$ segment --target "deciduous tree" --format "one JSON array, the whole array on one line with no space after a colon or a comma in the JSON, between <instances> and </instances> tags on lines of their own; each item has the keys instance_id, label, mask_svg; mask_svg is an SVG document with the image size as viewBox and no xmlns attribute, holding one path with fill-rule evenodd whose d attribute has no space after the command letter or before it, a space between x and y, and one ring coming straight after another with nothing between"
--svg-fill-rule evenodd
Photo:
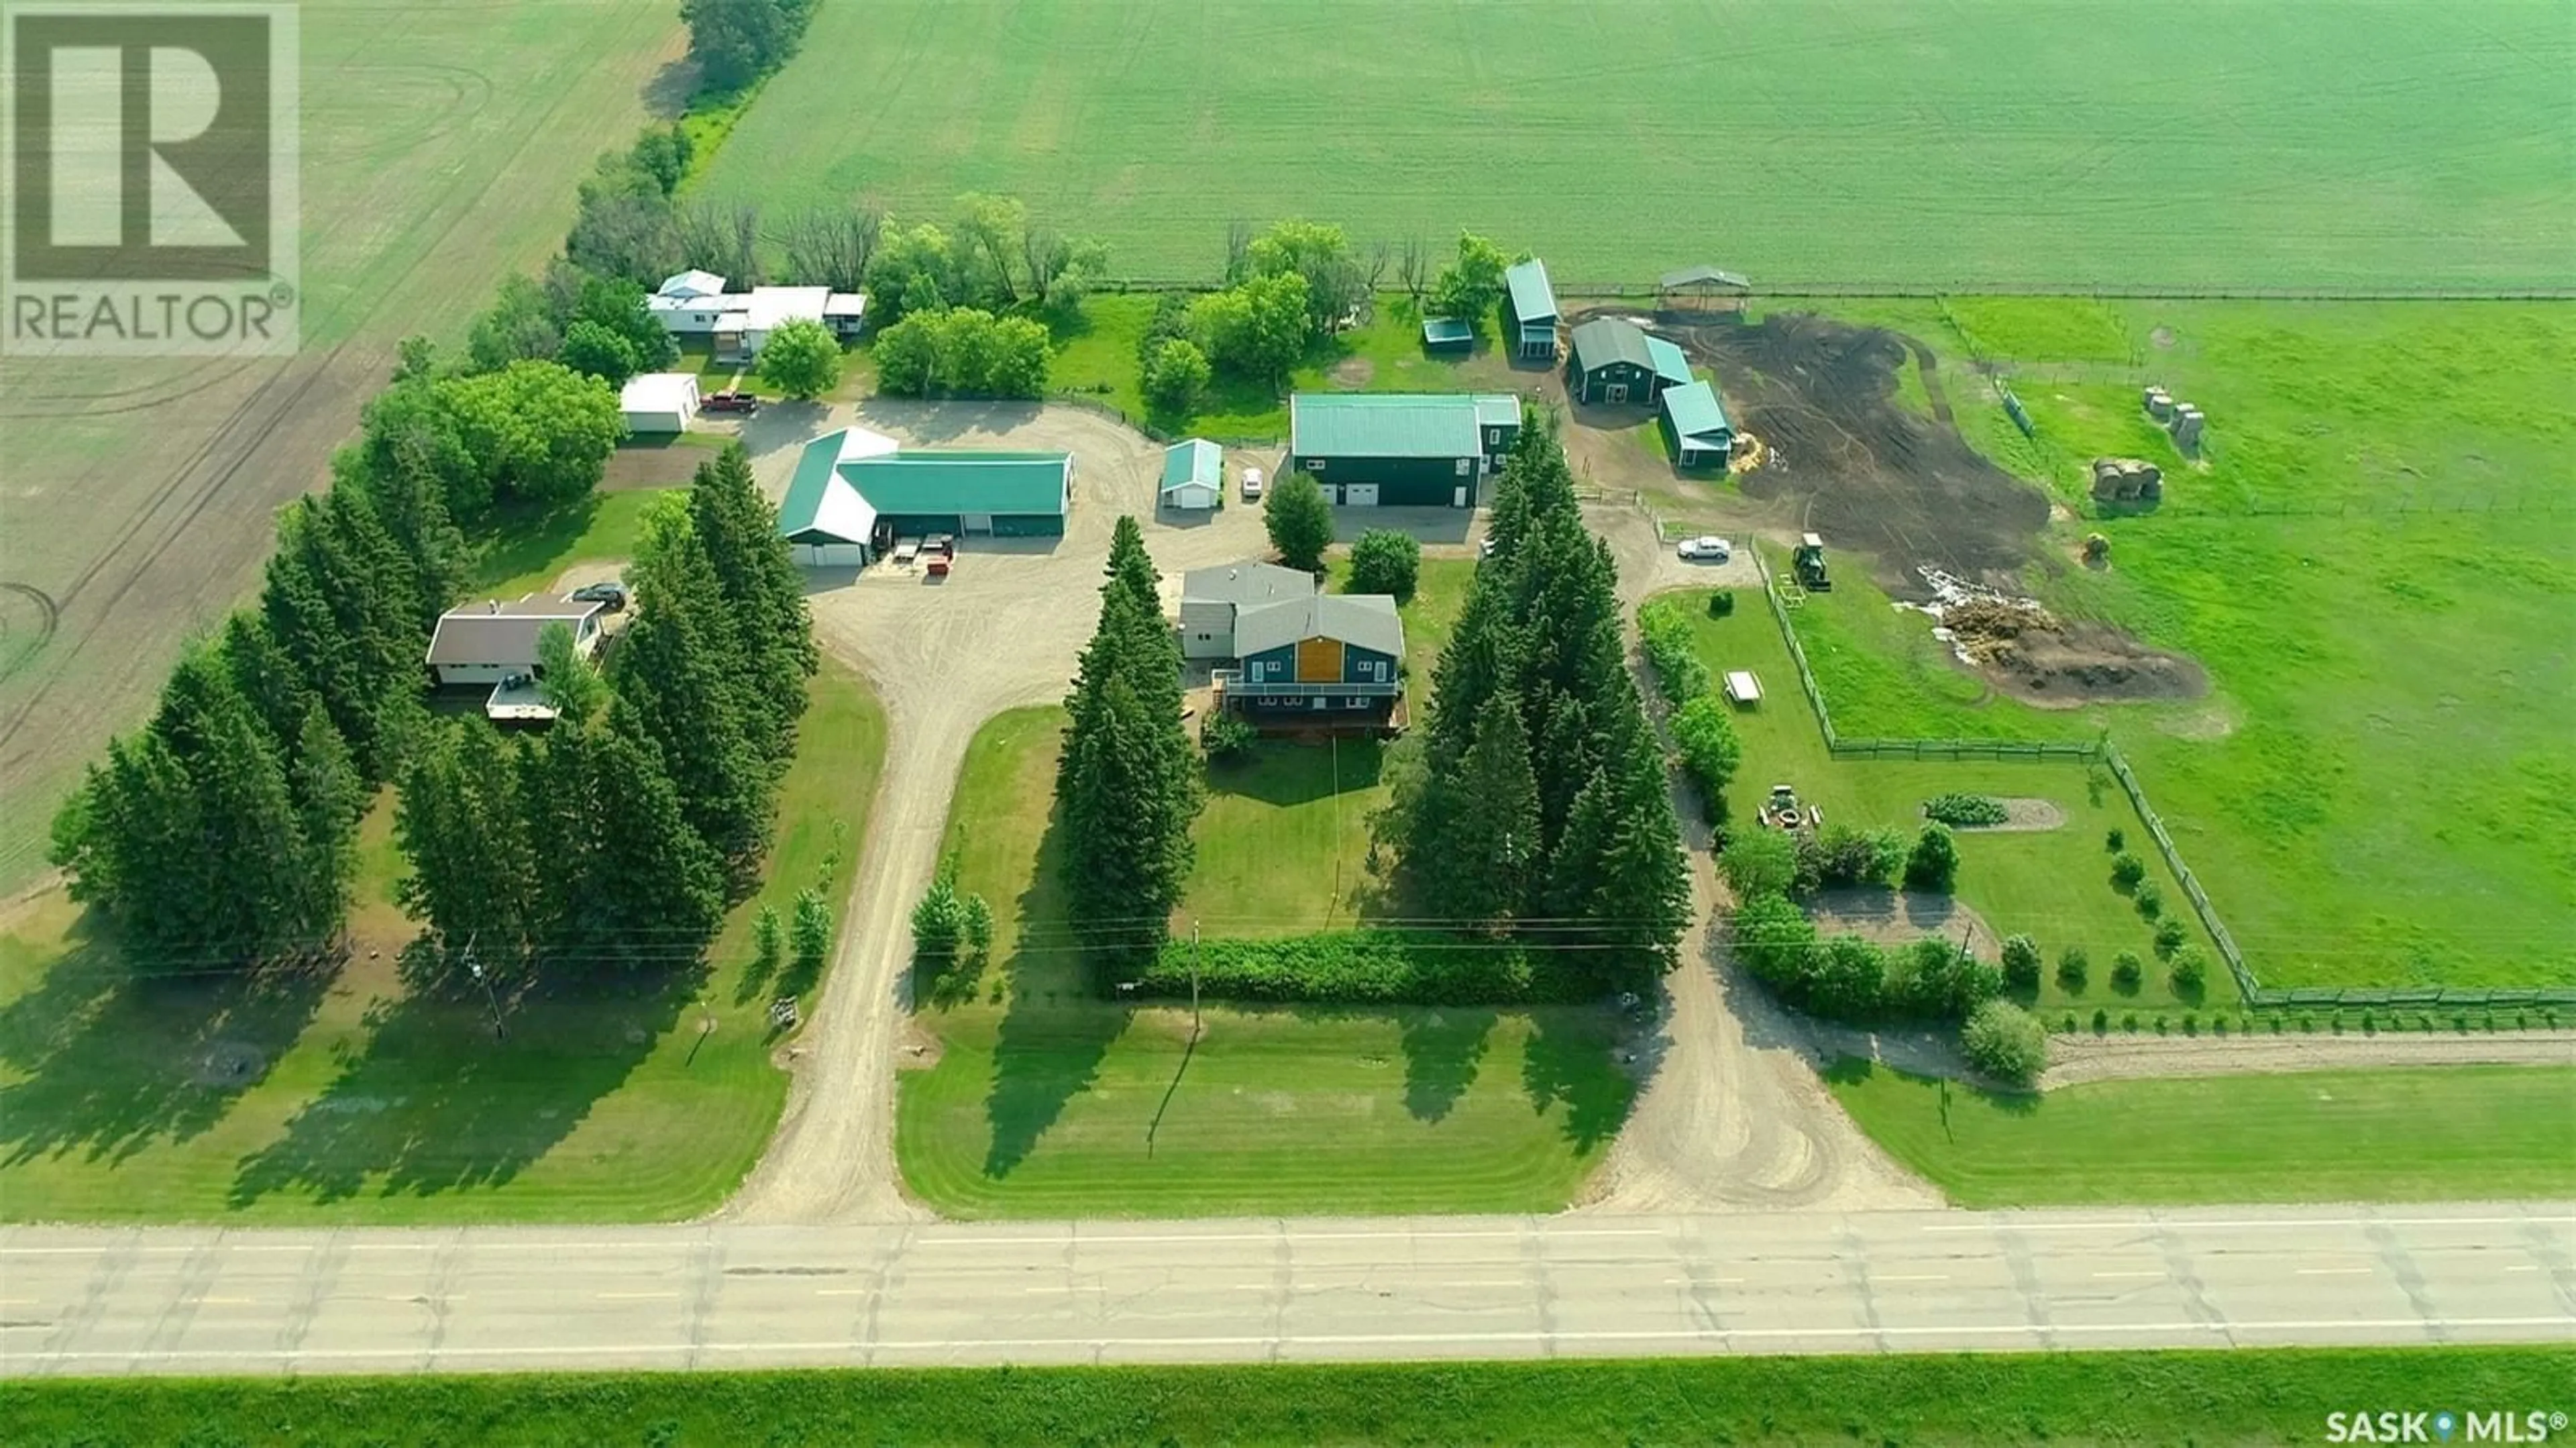
<instances>
[{"instance_id":1,"label":"deciduous tree","mask_svg":"<svg viewBox=\"0 0 2576 1448\"><path fill-rule=\"evenodd\" d=\"M1351 547L1349 589L1353 593L1391 595L1400 602L1410 601L1418 583L1422 547L1417 539L1399 529L1366 529Z\"/></svg>"},{"instance_id":2,"label":"deciduous tree","mask_svg":"<svg viewBox=\"0 0 2576 1448\"><path fill-rule=\"evenodd\" d=\"M1312 475L1292 471L1274 485L1264 503L1264 522L1269 541L1285 566L1313 573L1321 573L1323 554L1332 542L1334 529L1332 509Z\"/></svg>"},{"instance_id":3,"label":"deciduous tree","mask_svg":"<svg viewBox=\"0 0 2576 1448\"><path fill-rule=\"evenodd\" d=\"M819 322L798 318L775 327L761 349L757 363L760 380L791 398L803 400L818 397L840 385L844 355L839 340Z\"/></svg>"}]
</instances>

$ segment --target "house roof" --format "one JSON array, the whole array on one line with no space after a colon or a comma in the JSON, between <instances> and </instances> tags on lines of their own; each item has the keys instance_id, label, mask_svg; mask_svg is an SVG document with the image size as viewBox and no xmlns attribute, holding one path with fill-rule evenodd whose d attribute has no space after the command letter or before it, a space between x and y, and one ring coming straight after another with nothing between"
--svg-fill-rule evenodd
<instances>
[{"instance_id":1,"label":"house roof","mask_svg":"<svg viewBox=\"0 0 2576 1448\"><path fill-rule=\"evenodd\" d=\"M698 377L692 373L647 373L631 377L620 389L620 405L623 412L676 412L685 414L694 411L699 402Z\"/></svg>"},{"instance_id":2,"label":"house roof","mask_svg":"<svg viewBox=\"0 0 2576 1448\"><path fill-rule=\"evenodd\" d=\"M1687 384L1691 379L1691 369L1685 356L1677 345L1665 339L1648 334L1644 339L1652 367L1658 377L1670 385Z\"/></svg>"},{"instance_id":3,"label":"house roof","mask_svg":"<svg viewBox=\"0 0 2576 1448\"><path fill-rule=\"evenodd\" d=\"M1653 360L1647 348L1647 335L1635 323L1617 317L1598 317L1578 325L1571 333L1570 344L1578 371L1588 372L1616 363L1628 363L1642 370L1653 370Z\"/></svg>"},{"instance_id":4,"label":"house roof","mask_svg":"<svg viewBox=\"0 0 2576 1448\"><path fill-rule=\"evenodd\" d=\"M1532 258L1513 265L1506 270L1505 279L1515 317L1524 324L1541 319L1553 319L1557 314L1557 305L1543 260Z\"/></svg>"},{"instance_id":5,"label":"house roof","mask_svg":"<svg viewBox=\"0 0 2576 1448\"><path fill-rule=\"evenodd\" d=\"M657 295L668 297L694 297L713 296L724 292L727 278L705 270L691 269L674 274L664 279L657 290Z\"/></svg>"},{"instance_id":6,"label":"house roof","mask_svg":"<svg viewBox=\"0 0 2576 1448\"><path fill-rule=\"evenodd\" d=\"M746 330L766 332L790 320L821 320L832 293L828 287L775 287L763 286L751 289L745 320Z\"/></svg>"},{"instance_id":7,"label":"house roof","mask_svg":"<svg viewBox=\"0 0 2576 1448\"><path fill-rule=\"evenodd\" d=\"M1681 268L1667 273L1660 278L1659 287L1667 289L1696 284L1713 284L1741 290L1750 290L1751 283L1742 275L1703 264Z\"/></svg>"},{"instance_id":8,"label":"house roof","mask_svg":"<svg viewBox=\"0 0 2576 1448\"><path fill-rule=\"evenodd\" d=\"M865 308L865 294L852 292L829 292L823 308L824 316L863 317Z\"/></svg>"},{"instance_id":9,"label":"house roof","mask_svg":"<svg viewBox=\"0 0 2576 1448\"><path fill-rule=\"evenodd\" d=\"M1308 638L1327 637L1383 654L1401 662L1404 649L1403 626L1393 598L1385 595L1342 595L1314 593L1306 597L1238 609L1235 627L1236 656L1247 657Z\"/></svg>"},{"instance_id":10,"label":"house roof","mask_svg":"<svg viewBox=\"0 0 2576 1448\"><path fill-rule=\"evenodd\" d=\"M1666 390L1662 396L1662 406L1677 435L1684 438L1705 437L1719 433L1731 433L1731 428L1713 384L1703 379Z\"/></svg>"},{"instance_id":11,"label":"house roof","mask_svg":"<svg viewBox=\"0 0 2576 1448\"><path fill-rule=\"evenodd\" d=\"M1380 458L1461 458L1480 453L1478 400L1466 394L1298 394L1291 395L1291 454Z\"/></svg>"},{"instance_id":12,"label":"house roof","mask_svg":"<svg viewBox=\"0 0 2576 1448\"><path fill-rule=\"evenodd\" d=\"M1222 489L1222 448L1209 440L1192 438L1171 446L1166 452L1159 491L1166 493L1193 483Z\"/></svg>"},{"instance_id":13,"label":"house roof","mask_svg":"<svg viewBox=\"0 0 2576 1448\"><path fill-rule=\"evenodd\" d=\"M1061 452L898 452L837 462L836 468L880 514L925 514L1062 515L1067 509L1072 456Z\"/></svg>"},{"instance_id":14,"label":"house roof","mask_svg":"<svg viewBox=\"0 0 2576 1448\"><path fill-rule=\"evenodd\" d=\"M894 439L855 426L814 439L802 451L779 511L780 535L799 541L869 542L877 512L840 472L840 463L892 453L899 447Z\"/></svg>"},{"instance_id":15,"label":"house roof","mask_svg":"<svg viewBox=\"0 0 2576 1448\"><path fill-rule=\"evenodd\" d=\"M1230 603L1240 608L1308 598L1316 592L1315 577L1303 571L1252 560L1193 570L1184 574L1180 599L1186 603Z\"/></svg>"},{"instance_id":16,"label":"house roof","mask_svg":"<svg viewBox=\"0 0 2576 1448\"><path fill-rule=\"evenodd\" d=\"M602 611L603 604L530 594L512 602L491 601L450 610L440 616L426 657L427 664L536 664L538 636L547 623L561 622L572 626Z\"/></svg>"}]
</instances>

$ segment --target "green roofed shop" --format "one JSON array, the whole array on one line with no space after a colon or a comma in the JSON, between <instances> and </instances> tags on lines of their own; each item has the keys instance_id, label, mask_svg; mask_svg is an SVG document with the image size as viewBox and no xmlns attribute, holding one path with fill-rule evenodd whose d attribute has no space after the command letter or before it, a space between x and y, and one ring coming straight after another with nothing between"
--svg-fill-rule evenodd
<instances>
[{"instance_id":1,"label":"green roofed shop","mask_svg":"<svg viewBox=\"0 0 2576 1448\"><path fill-rule=\"evenodd\" d=\"M895 539L940 533L1002 537L1061 537L1070 505L1073 459L1066 453L1016 452L904 451L893 440L860 428L850 428L815 439L804 448L780 509L780 529L798 563L809 566L861 566L891 547Z\"/></svg>"},{"instance_id":2,"label":"green roofed shop","mask_svg":"<svg viewBox=\"0 0 2576 1448\"><path fill-rule=\"evenodd\" d=\"M1471 508L1479 503L1484 479L1498 468L1516 439L1520 423L1520 400L1508 394L1298 394L1291 398L1288 469L1311 475L1332 502L1345 506L1413 506Z\"/></svg>"}]
</instances>

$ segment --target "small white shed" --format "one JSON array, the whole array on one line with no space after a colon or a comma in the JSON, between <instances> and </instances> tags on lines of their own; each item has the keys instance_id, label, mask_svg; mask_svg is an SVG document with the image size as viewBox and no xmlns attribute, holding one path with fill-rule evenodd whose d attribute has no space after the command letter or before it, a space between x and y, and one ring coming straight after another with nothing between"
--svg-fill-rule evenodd
<instances>
[{"instance_id":1,"label":"small white shed","mask_svg":"<svg viewBox=\"0 0 2576 1448\"><path fill-rule=\"evenodd\" d=\"M1168 447L1158 497L1163 508L1201 512L1218 507L1221 501L1223 488L1223 456L1220 447L1209 440L1192 438Z\"/></svg>"},{"instance_id":2,"label":"small white shed","mask_svg":"<svg viewBox=\"0 0 2576 1448\"><path fill-rule=\"evenodd\" d=\"M676 433L685 430L697 414L701 400L697 375L690 373L657 373L634 376L621 389L620 406L628 431L639 434Z\"/></svg>"}]
</instances>

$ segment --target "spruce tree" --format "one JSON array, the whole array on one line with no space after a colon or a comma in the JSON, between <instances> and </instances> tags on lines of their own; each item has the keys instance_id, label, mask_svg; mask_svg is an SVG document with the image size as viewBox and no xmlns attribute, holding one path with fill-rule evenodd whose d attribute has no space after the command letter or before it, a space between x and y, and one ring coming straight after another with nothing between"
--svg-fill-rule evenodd
<instances>
[{"instance_id":1,"label":"spruce tree","mask_svg":"<svg viewBox=\"0 0 2576 1448\"><path fill-rule=\"evenodd\" d=\"M298 876L311 858L279 747L239 691L214 649L199 648L182 661L165 687L159 712L150 726L185 772L198 834L183 879L127 883L197 892L195 941L209 955L234 962L255 959L313 939L308 892ZM126 918L147 912L128 900Z\"/></svg>"},{"instance_id":2,"label":"spruce tree","mask_svg":"<svg viewBox=\"0 0 2576 1448\"><path fill-rule=\"evenodd\" d=\"M696 530L684 515L639 563L637 616L613 658L615 690L641 734L654 743L679 793L683 814L699 837L729 863L735 883L743 883L768 839L773 768L761 747L761 727L755 724L768 706L741 672L726 598Z\"/></svg>"},{"instance_id":3,"label":"spruce tree","mask_svg":"<svg viewBox=\"0 0 2576 1448\"><path fill-rule=\"evenodd\" d=\"M398 885L398 898L407 914L427 924L452 949L473 941L479 960L504 970L523 957L532 942L533 895L542 885L529 835L530 820L521 798L521 764L497 732L479 720L446 720L424 731L407 758L399 782L394 834L410 869Z\"/></svg>"},{"instance_id":4,"label":"spruce tree","mask_svg":"<svg viewBox=\"0 0 2576 1448\"><path fill-rule=\"evenodd\" d=\"M724 599L738 656L746 662L759 707L749 719L752 737L774 770L783 770L793 755L796 724L806 705L806 681L819 665L801 578L777 529L776 513L759 494L744 448L735 443L698 469L689 497L689 511Z\"/></svg>"},{"instance_id":5,"label":"spruce tree","mask_svg":"<svg viewBox=\"0 0 2576 1448\"><path fill-rule=\"evenodd\" d=\"M1498 930L1528 911L1531 866L1540 853L1538 791L1517 698L1507 693L1492 698L1479 718L1475 739L1463 763L1460 795L1453 806L1449 836L1440 861L1442 913L1480 929Z\"/></svg>"}]
</instances>

